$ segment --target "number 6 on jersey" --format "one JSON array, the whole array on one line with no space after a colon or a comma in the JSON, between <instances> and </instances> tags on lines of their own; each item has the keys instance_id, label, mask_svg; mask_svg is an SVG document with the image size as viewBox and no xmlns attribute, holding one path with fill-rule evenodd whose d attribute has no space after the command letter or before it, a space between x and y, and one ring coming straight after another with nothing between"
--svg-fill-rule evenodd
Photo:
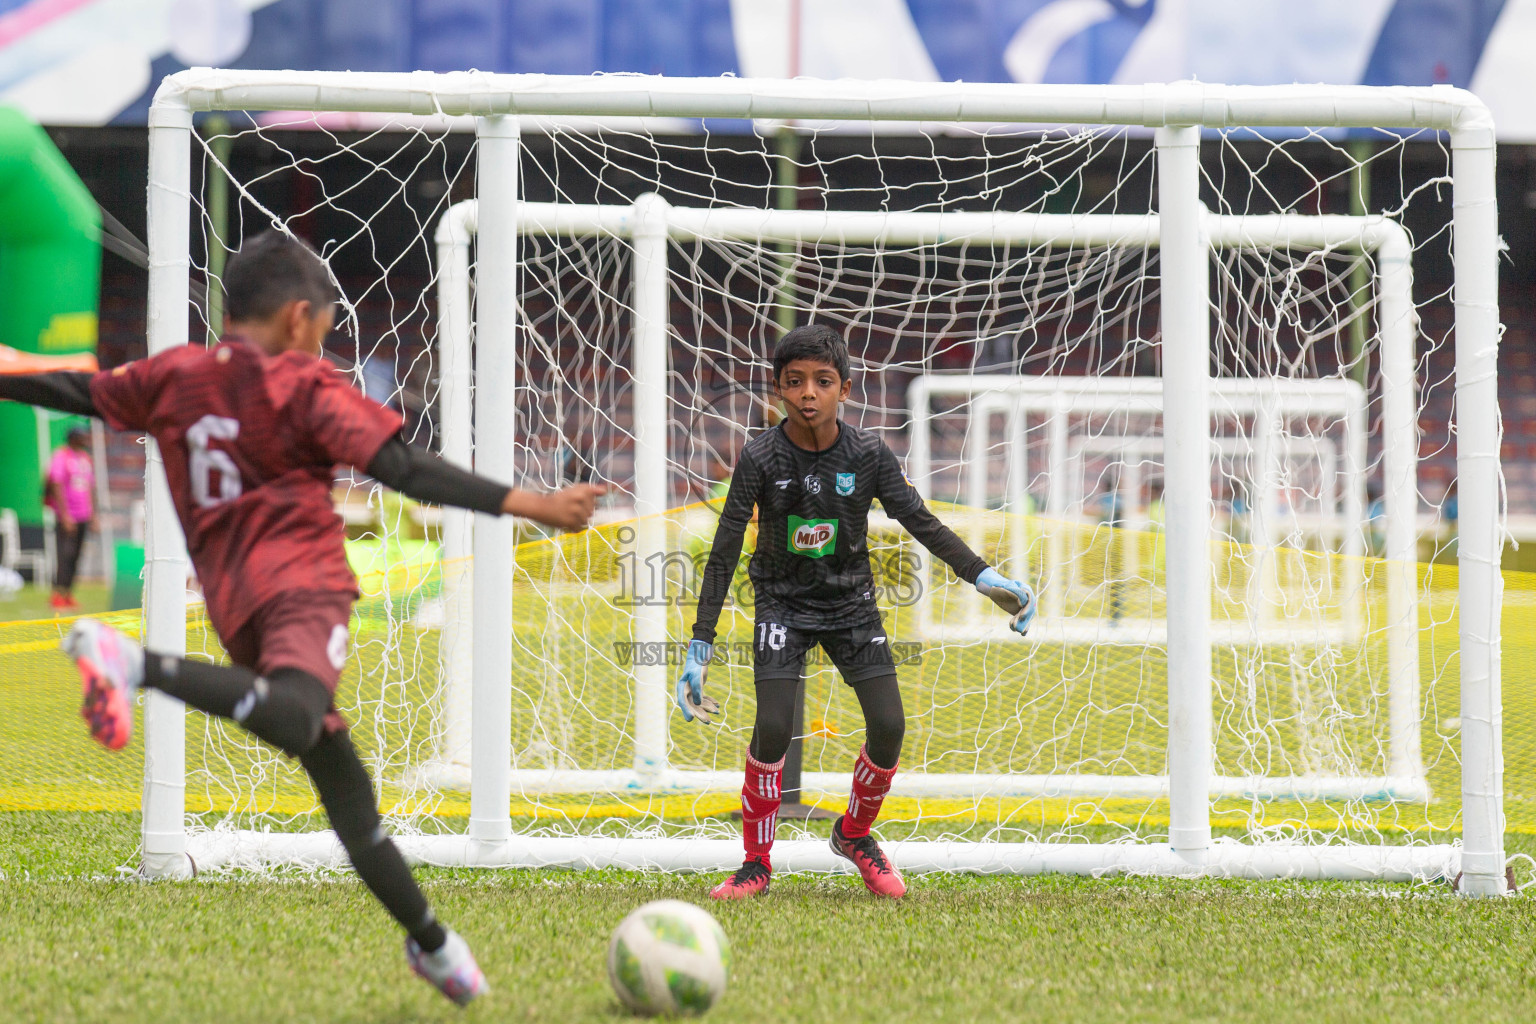
<instances>
[{"instance_id":1,"label":"number 6 on jersey","mask_svg":"<svg viewBox=\"0 0 1536 1024\"><path fill-rule=\"evenodd\" d=\"M238 438L240 426L236 419L209 414L202 417L188 429L186 435L189 452L189 474L193 498L201 508L210 508L238 498L243 491L239 470L227 452L208 446L213 440L232 441ZM218 488L216 494L213 488L215 471L217 472Z\"/></svg>"}]
</instances>

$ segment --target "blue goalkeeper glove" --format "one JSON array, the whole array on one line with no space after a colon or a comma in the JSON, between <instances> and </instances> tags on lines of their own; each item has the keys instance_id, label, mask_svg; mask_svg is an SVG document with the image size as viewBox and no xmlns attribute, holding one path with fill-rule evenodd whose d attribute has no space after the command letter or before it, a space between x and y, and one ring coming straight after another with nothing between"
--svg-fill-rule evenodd
<instances>
[{"instance_id":1,"label":"blue goalkeeper glove","mask_svg":"<svg viewBox=\"0 0 1536 1024\"><path fill-rule=\"evenodd\" d=\"M1025 635L1034 619L1037 608L1036 596L1031 588L1024 582L1007 578L993 568L987 567L978 577L975 584L977 590L990 599L1011 616L1010 628L1021 635Z\"/></svg>"},{"instance_id":2,"label":"blue goalkeeper glove","mask_svg":"<svg viewBox=\"0 0 1536 1024\"><path fill-rule=\"evenodd\" d=\"M712 724L713 718L721 710L714 699L703 695L703 686L707 673L707 665L712 655L712 645L696 639L689 642L683 671L677 681L675 695L676 702L686 721L697 720L704 724Z\"/></svg>"}]
</instances>

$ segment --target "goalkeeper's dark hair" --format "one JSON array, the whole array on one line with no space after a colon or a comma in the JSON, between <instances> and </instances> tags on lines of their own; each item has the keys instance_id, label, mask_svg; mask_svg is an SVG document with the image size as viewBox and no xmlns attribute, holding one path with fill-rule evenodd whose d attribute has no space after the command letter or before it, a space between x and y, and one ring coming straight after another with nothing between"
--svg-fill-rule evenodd
<instances>
[{"instance_id":1,"label":"goalkeeper's dark hair","mask_svg":"<svg viewBox=\"0 0 1536 1024\"><path fill-rule=\"evenodd\" d=\"M227 314L232 321L241 322L267 319L291 301L310 301L314 316L338 301L338 294L322 259L303 241L270 229L246 241L231 257L223 275Z\"/></svg>"},{"instance_id":2,"label":"goalkeeper's dark hair","mask_svg":"<svg viewBox=\"0 0 1536 1024\"><path fill-rule=\"evenodd\" d=\"M782 337L775 349L773 360L773 380L777 383L785 367L794 360L809 360L830 365L838 372L840 379L845 381L850 379L850 362L847 347L841 335L834 329L826 325L813 323L791 330Z\"/></svg>"}]
</instances>

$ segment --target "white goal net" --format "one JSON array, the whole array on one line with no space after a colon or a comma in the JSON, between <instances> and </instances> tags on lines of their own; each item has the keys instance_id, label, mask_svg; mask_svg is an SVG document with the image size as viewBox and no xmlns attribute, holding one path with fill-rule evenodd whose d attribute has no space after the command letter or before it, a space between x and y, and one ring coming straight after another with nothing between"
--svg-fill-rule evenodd
<instances>
[{"instance_id":1,"label":"white goal net","mask_svg":"<svg viewBox=\"0 0 1536 1024\"><path fill-rule=\"evenodd\" d=\"M855 84L844 108L796 87L602 78L520 94L516 78L390 78L227 74L183 75L163 95L152 173L151 245L182 277L157 276L152 304L185 310L187 275L210 276L208 232L229 242L274 224L316 244L339 279L348 312L328 349L373 393L400 406L415 442L525 488L594 479L610 487L596 528L573 537L411 504L356 476L338 489L364 591L340 699L408 852L431 863L631 865L714 870L740 861L733 810L753 714L750 584L738 573L708 685L727 713L714 729L684 724L669 701L724 480L746 440L775 421L768 359L785 325L828 322L848 338L855 369L845 420L881 432L938 513L992 563L1038 584L1043 611L1028 639L874 510L871 553L908 710L902 766L878 829L903 865L931 869L1209 872L1420 879L1465 872L1475 892L1503 887L1498 798L1468 803L1499 770L1497 707L1497 576L1468 562L1493 545L1498 523L1496 402L1469 417L1466 358L1498 322L1481 247L1493 239L1449 205L1482 180L1460 166L1479 127L1408 92L1351 91L1348 112L1323 91L1189 89L1206 104L1159 114L1172 94L1148 86L1135 119L1037 90L988 88L985 110L957 86L898 96ZM337 860L297 767L231 728L156 700L151 710L145 860L151 872L175 871L183 849L206 866ZM805 799L837 807L863 734L858 704L828 663L807 665L802 783ZM185 108L225 110L230 127L190 142L197 170L188 184L167 153ZM149 642L176 643L183 618L151 568ZM824 847L783 823L785 868L831 869ZM795 123L666 121L618 114L720 117L726 109ZM1461 568L1423 565L1446 545L1454 497ZM172 743L185 754L183 803L165 775ZM230 183L227 225L207 197L217 177ZM175 535L152 494L153 545ZM188 646L220 657L211 633L194 628ZM1452 282L1460 363L1451 375ZM165 227L191 214L193 242Z\"/></svg>"}]
</instances>

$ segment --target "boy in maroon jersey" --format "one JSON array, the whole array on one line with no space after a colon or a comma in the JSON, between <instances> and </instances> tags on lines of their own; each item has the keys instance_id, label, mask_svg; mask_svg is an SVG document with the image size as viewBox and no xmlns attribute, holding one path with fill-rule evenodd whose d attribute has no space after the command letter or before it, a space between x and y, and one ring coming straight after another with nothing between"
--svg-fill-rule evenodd
<instances>
[{"instance_id":1,"label":"boy in maroon jersey","mask_svg":"<svg viewBox=\"0 0 1536 1024\"><path fill-rule=\"evenodd\" d=\"M548 495L518 491L459 470L398 440L401 416L361 394L321 354L337 296L323 262L301 242L271 231L250 241L229 262L225 276L228 317L224 338L215 347L182 346L107 372L0 376L0 397L103 418L114 428L149 432L159 444L171 493L203 591L210 620L234 663L226 667L145 651L104 624L81 619L63 643L83 674L83 713L96 740L116 750L128 742L135 691L150 686L210 714L231 719L303 764L357 873L407 932L406 950L411 967L461 1006L486 990L486 983L465 941L438 923L396 846L383 831L370 778L332 701L349 646L348 625L358 586L345 558L343 525L331 503L336 464L352 465L412 498L494 514L521 515L558 528L585 528L601 488L582 483Z\"/></svg>"}]
</instances>

